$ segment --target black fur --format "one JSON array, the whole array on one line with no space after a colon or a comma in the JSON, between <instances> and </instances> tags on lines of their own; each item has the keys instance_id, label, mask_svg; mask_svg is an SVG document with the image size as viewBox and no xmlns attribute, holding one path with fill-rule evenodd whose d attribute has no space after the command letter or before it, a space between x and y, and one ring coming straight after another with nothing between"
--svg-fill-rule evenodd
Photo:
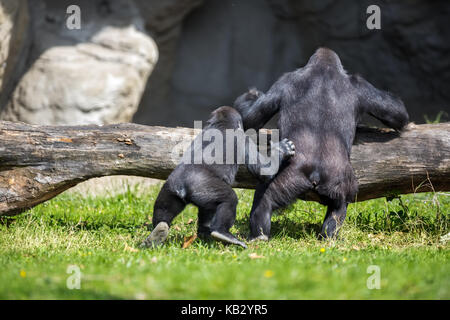
<instances>
[{"instance_id":1,"label":"black fur","mask_svg":"<svg viewBox=\"0 0 450 320\"><path fill-rule=\"evenodd\" d=\"M306 66L297 70L283 75L266 93L246 93L236 99L234 106L242 116L245 128L260 129L275 113L280 112L279 125L280 137L292 140L296 146L300 150L278 174L274 179L257 187L250 215L251 237L256 238L261 237L266 238L270 235L271 215L273 210L286 206L298 198L303 199L307 193L314 192L328 208L320 237L335 237L346 216L347 203L353 201L357 191L357 182L350 161L350 154L357 124L364 113L368 113L381 121L386 125L399 131L407 125L409 118L406 110L401 100L388 93L375 88L361 77L349 75L344 70L337 54L330 49L320 48L313 55ZM253 103L248 96L258 96Z\"/></svg>"},{"instance_id":2,"label":"black fur","mask_svg":"<svg viewBox=\"0 0 450 320\"><path fill-rule=\"evenodd\" d=\"M242 145L236 139L232 141L234 150L234 162L226 165L226 141L223 142L223 164L208 164L204 163L194 164L194 153L200 149L204 150L212 141L204 141L205 134L211 129L217 129L226 137L226 129L238 129L242 132L243 125L240 114L234 109L230 107L221 107L212 112L211 116L201 134L199 134L186 152L182 161L172 172L163 186L157 198L154 206L153 223L154 230L163 230L163 236L150 235L142 245L149 246L162 243L167 237L166 231L171 222L184 208L190 202L199 208L198 219L198 234L205 236L212 236L216 239L245 247L244 243L236 239L229 231L235 220L238 199L231 186L234 182L238 167L237 157L239 149L245 148L245 157L247 166L250 172L267 181L268 178L260 175L262 165L259 160L256 164L249 164L249 145L253 143L248 137ZM285 140L272 146L279 150L280 163L286 158L292 156L294 152L293 142ZM163 228L155 228L161 223L168 224ZM259 153L260 159L267 160L263 155Z\"/></svg>"}]
</instances>

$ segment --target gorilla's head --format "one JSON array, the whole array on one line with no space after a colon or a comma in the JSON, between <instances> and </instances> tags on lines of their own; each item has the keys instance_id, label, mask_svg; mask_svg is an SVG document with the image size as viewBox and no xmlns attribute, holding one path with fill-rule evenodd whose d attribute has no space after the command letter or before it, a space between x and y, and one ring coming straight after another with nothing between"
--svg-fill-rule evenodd
<instances>
[{"instance_id":1,"label":"gorilla's head","mask_svg":"<svg viewBox=\"0 0 450 320\"><path fill-rule=\"evenodd\" d=\"M223 106L216 109L212 112L210 117L207 122L208 128L212 127L218 129L231 129L242 128L242 123L241 116L238 111L228 106Z\"/></svg>"}]
</instances>

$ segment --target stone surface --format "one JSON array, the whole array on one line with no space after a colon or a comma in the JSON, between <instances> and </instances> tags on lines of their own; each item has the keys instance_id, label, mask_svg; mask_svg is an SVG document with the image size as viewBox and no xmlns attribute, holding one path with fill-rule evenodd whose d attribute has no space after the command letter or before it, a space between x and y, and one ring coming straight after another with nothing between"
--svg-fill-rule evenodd
<instances>
[{"instance_id":1,"label":"stone surface","mask_svg":"<svg viewBox=\"0 0 450 320\"><path fill-rule=\"evenodd\" d=\"M366 26L366 9L373 1L328 0L322 1L277 0L264 1L258 0L209 0L197 8L184 19L181 34L174 52L173 71L164 75L169 80L157 90L167 94L154 104L152 93L145 95L134 120L140 123L173 126L180 125L193 127L193 120L207 119L209 112L218 106L231 104L236 96L252 85L265 91L282 74L304 65L318 46L325 46L335 50L350 73L359 73L379 88L389 90L401 96L407 107L413 121L424 122L424 115L434 118L440 111L446 112L441 120L450 120L450 91L447 86L450 81L450 29L447 24L450 19L450 1L438 1L413 0L406 2L398 0L383 0L375 2L381 8L381 30L368 30Z\"/></svg>"},{"instance_id":2,"label":"stone surface","mask_svg":"<svg viewBox=\"0 0 450 320\"><path fill-rule=\"evenodd\" d=\"M137 108L146 84L147 79L158 59L158 50L152 38L145 32L144 23L135 4L129 1L97 1L33 1L31 8L33 27L33 43L28 70L20 80L2 114L4 120L20 121L42 124L96 124L126 122L130 121ZM81 30L71 30L66 27L66 8L71 4L78 4L81 9Z\"/></svg>"},{"instance_id":3,"label":"stone surface","mask_svg":"<svg viewBox=\"0 0 450 320\"><path fill-rule=\"evenodd\" d=\"M157 44L160 53L158 62L149 79L139 108L133 119L137 122L146 123L153 121L149 117L161 119L165 119L169 122L167 114L171 115L172 106L165 105L169 100L169 95L171 92L171 82L183 23L183 19L194 9L203 3L203 0L136 0L139 9L145 20L146 29L150 32ZM175 118L182 118L183 113L175 115Z\"/></svg>"},{"instance_id":4,"label":"stone surface","mask_svg":"<svg viewBox=\"0 0 450 320\"><path fill-rule=\"evenodd\" d=\"M29 18L27 0L0 0L0 110L5 103L14 85L16 78L22 69L26 59L26 55L29 44Z\"/></svg>"},{"instance_id":5,"label":"stone surface","mask_svg":"<svg viewBox=\"0 0 450 320\"><path fill-rule=\"evenodd\" d=\"M181 24L184 18L190 11L204 2L204 0L163 0L165 1L157 0L134 0L139 9L139 11L145 20L146 28L154 34L161 34Z\"/></svg>"},{"instance_id":6,"label":"stone surface","mask_svg":"<svg viewBox=\"0 0 450 320\"><path fill-rule=\"evenodd\" d=\"M450 2L441 0L431 2L423 0L381 0L376 3L381 9L381 30L367 30L366 25L366 8L374 1L327 0L317 1L295 0L136 0L132 1L118 0L42 0L24 1L0 0L0 86L0 118L35 123L105 123L130 121L134 113L133 121L146 124L172 126L192 126L194 120L206 120L210 111L219 106L231 104L236 96L252 85L265 91L283 73L303 66L318 46L326 46L337 51L349 73L359 73L376 86L397 93L404 100L413 121L424 122L426 114L431 120L441 111L445 112L440 120L450 120L448 84L450 80L450 27ZM69 30L65 27L66 9L69 4L78 4L82 10L82 30ZM28 23L28 10L31 18Z\"/></svg>"}]
</instances>

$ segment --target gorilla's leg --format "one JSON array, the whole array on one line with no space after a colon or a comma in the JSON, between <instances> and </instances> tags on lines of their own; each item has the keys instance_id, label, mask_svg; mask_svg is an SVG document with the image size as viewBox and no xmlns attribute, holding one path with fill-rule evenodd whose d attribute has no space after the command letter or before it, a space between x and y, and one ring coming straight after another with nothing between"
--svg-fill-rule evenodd
<instances>
[{"instance_id":1,"label":"gorilla's leg","mask_svg":"<svg viewBox=\"0 0 450 320\"><path fill-rule=\"evenodd\" d=\"M142 243L141 247L155 247L160 245L167 239L169 231L169 227L172 221L185 207L186 203L182 200L170 190L170 183L166 182L160 192L155 202L153 218L152 220L154 229L144 242Z\"/></svg>"},{"instance_id":2,"label":"gorilla's leg","mask_svg":"<svg viewBox=\"0 0 450 320\"><path fill-rule=\"evenodd\" d=\"M216 213L211 223L211 236L216 239L228 243L238 245L244 248L248 248L245 244L237 239L234 235L229 232L229 230L233 225L235 221L236 213L236 208L238 200L233 190L231 190L233 195L229 198L218 205L216 209Z\"/></svg>"},{"instance_id":3,"label":"gorilla's leg","mask_svg":"<svg viewBox=\"0 0 450 320\"><path fill-rule=\"evenodd\" d=\"M198 218L198 228L197 235L200 237L208 238L211 234L211 222L214 216L215 211L210 211L203 209L199 209Z\"/></svg>"},{"instance_id":4,"label":"gorilla's leg","mask_svg":"<svg viewBox=\"0 0 450 320\"><path fill-rule=\"evenodd\" d=\"M186 207L186 202L181 199L175 192L173 192L169 181L164 184L155 202L154 208L154 212L152 221L154 228L161 222L165 222L170 226L172 220Z\"/></svg>"},{"instance_id":5,"label":"gorilla's leg","mask_svg":"<svg viewBox=\"0 0 450 320\"><path fill-rule=\"evenodd\" d=\"M319 238L325 239L326 238L333 238L337 237L339 230L343 223L345 219L347 210L347 203L343 198L338 200L330 200L328 204L327 211Z\"/></svg>"},{"instance_id":6,"label":"gorilla's leg","mask_svg":"<svg viewBox=\"0 0 450 320\"><path fill-rule=\"evenodd\" d=\"M193 192L191 201L199 208L199 230L205 231L209 228L211 236L216 239L227 243L241 246L246 248L246 245L229 232L235 221L238 199L231 186L219 178L207 172L203 172L201 179L197 179L197 183L195 186L195 192ZM212 219L210 217L213 212Z\"/></svg>"},{"instance_id":7,"label":"gorilla's leg","mask_svg":"<svg viewBox=\"0 0 450 320\"><path fill-rule=\"evenodd\" d=\"M264 194L268 188L269 184L258 184L255 191L254 198L250 215L250 238L253 240L267 240L270 234L272 209L272 203L271 198Z\"/></svg>"},{"instance_id":8,"label":"gorilla's leg","mask_svg":"<svg viewBox=\"0 0 450 320\"><path fill-rule=\"evenodd\" d=\"M268 240L270 235L271 221L271 216L273 211L279 208L284 207L292 203L309 189L311 188L311 184L297 168L295 165L290 165L278 174L273 180L266 184L258 185L255 194L250 216L250 228L251 232L250 237L253 240Z\"/></svg>"},{"instance_id":9,"label":"gorilla's leg","mask_svg":"<svg viewBox=\"0 0 450 320\"><path fill-rule=\"evenodd\" d=\"M319 195L326 200L324 203L327 207L327 211L319 238L336 238L343 223L346 217L348 203L352 202L354 199L358 190L357 181L350 163L345 160L346 164L345 169L342 169L342 164L340 169L330 168L327 171L332 178L327 180L325 184L319 186L318 191Z\"/></svg>"}]
</instances>

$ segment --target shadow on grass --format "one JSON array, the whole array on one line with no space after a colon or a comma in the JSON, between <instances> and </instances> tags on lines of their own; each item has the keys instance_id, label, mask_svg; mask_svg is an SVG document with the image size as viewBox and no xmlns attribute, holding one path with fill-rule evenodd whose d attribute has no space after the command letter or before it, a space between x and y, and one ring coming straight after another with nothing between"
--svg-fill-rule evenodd
<instances>
[{"instance_id":1,"label":"shadow on grass","mask_svg":"<svg viewBox=\"0 0 450 320\"><path fill-rule=\"evenodd\" d=\"M417 211L411 211L407 209L405 210L389 211L389 213L383 213L379 214L378 212L360 212L348 218L348 222L353 224L355 227L364 232L401 232L405 233L414 232L425 232L429 234L440 234L443 230L447 230L449 226L449 220L447 215L440 214L438 215L424 215Z\"/></svg>"},{"instance_id":2,"label":"shadow on grass","mask_svg":"<svg viewBox=\"0 0 450 320\"><path fill-rule=\"evenodd\" d=\"M303 222L296 220L288 218L279 219L271 222L271 237L289 237L295 239L299 239L311 237L316 237L320 233L321 227L321 223L317 223ZM235 226L240 236L247 238L250 232L248 220L240 220L236 221Z\"/></svg>"},{"instance_id":3,"label":"shadow on grass","mask_svg":"<svg viewBox=\"0 0 450 320\"><path fill-rule=\"evenodd\" d=\"M79 231L83 230L88 231L96 231L104 229L110 229L134 231L143 227L145 223L143 219L136 219L132 221L128 221L120 219L115 219L114 216L109 219L103 219L101 218L97 220L91 217L87 217L87 219L82 219L76 220L71 217L50 214L45 217L47 224L58 227L69 228L73 230Z\"/></svg>"},{"instance_id":4,"label":"shadow on grass","mask_svg":"<svg viewBox=\"0 0 450 320\"><path fill-rule=\"evenodd\" d=\"M411 208L399 198L401 209L388 211L377 209L369 211L358 211L348 215L345 224L350 224L362 232L388 232L424 232L439 235L448 229L450 223L449 215L437 208L439 214L425 214L419 210ZM49 225L76 230L96 231L101 230L117 232L123 231L133 233L142 229L152 230L151 224L147 217L135 215L117 215L109 214L79 217L69 214L61 214L47 213L43 216L39 214L31 218ZM321 228L323 216L317 215L303 215L301 209L298 214L287 207L286 214L280 213L275 214L272 219L271 237L279 238L286 237L298 239L317 237ZM235 223L234 232L240 239L247 239L249 234L249 215L240 215ZM9 227L22 218L16 217L12 218L4 217L0 219L0 224ZM194 229L186 233L170 232L177 242L183 242L183 237L193 235ZM195 221L197 217L196 210L189 213Z\"/></svg>"},{"instance_id":5,"label":"shadow on grass","mask_svg":"<svg viewBox=\"0 0 450 320\"><path fill-rule=\"evenodd\" d=\"M288 219L285 219L281 221L276 221L272 222L271 229L272 237L281 237L286 236L295 239L301 239L311 237L317 237L321 230L321 224L305 222L299 222Z\"/></svg>"}]
</instances>

